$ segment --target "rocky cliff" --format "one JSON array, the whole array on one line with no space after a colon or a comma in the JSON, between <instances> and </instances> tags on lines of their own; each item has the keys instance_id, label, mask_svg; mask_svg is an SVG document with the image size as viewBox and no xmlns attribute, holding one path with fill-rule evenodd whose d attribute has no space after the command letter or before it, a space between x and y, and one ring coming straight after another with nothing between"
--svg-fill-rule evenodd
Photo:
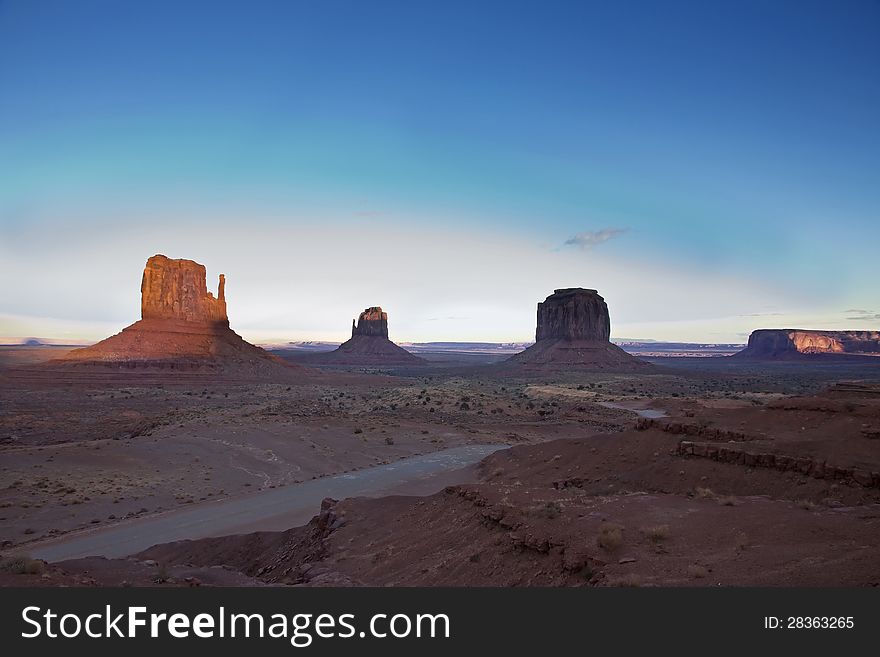
<instances>
[{"instance_id":1,"label":"rocky cliff","mask_svg":"<svg viewBox=\"0 0 880 657\"><path fill-rule=\"evenodd\" d=\"M596 290L580 288L556 289L544 302L538 303L537 318L536 341L548 339L585 340L610 341L610 318L606 303Z\"/></svg>"},{"instance_id":2,"label":"rocky cliff","mask_svg":"<svg viewBox=\"0 0 880 657\"><path fill-rule=\"evenodd\" d=\"M204 266L194 261L185 259L171 259L163 255L155 255L148 259L143 275L141 287L141 319L176 320L214 324L219 323L228 326L228 321L225 298L225 276L220 273L217 299L208 291L206 284L206 271Z\"/></svg>"},{"instance_id":3,"label":"rocky cliff","mask_svg":"<svg viewBox=\"0 0 880 657\"><path fill-rule=\"evenodd\" d=\"M762 359L783 359L814 355L880 355L880 331L834 331L791 329L760 329L752 332L746 348L734 356L739 357Z\"/></svg>"},{"instance_id":4,"label":"rocky cliff","mask_svg":"<svg viewBox=\"0 0 880 657\"><path fill-rule=\"evenodd\" d=\"M220 275L217 298L207 290L205 266L191 260L173 260L161 254L148 258L143 275L141 289L141 320L125 328L119 333L89 347L73 350L57 361L50 361L52 368L58 365L107 369L118 371L220 372L259 377L280 375L285 378L295 370L302 372L303 368L291 366L260 348L247 342L229 328L225 296L225 277Z\"/></svg>"},{"instance_id":5,"label":"rocky cliff","mask_svg":"<svg viewBox=\"0 0 880 657\"><path fill-rule=\"evenodd\" d=\"M352 337L357 335L368 336L376 336L388 339L388 316L386 312L383 312L381 307L370 307L361 312L356 322L352 319Z\"/></svg>"},{"instance_id":6,"label":"rocky cliff","mask_svg":"<svg viewBox=\"0 0 880 657\"><path fill-rule=\"evenodd\" d=\"M651 369L651 365L632 356L610 342L610 317L606 303L596 290L580 288L565 288L556 290L542 302L538 303L537 312L536 343L525 350L509 359L509 363L533 367L564 369L574 368L620 370Z\"/></svg>"}]
</instances>

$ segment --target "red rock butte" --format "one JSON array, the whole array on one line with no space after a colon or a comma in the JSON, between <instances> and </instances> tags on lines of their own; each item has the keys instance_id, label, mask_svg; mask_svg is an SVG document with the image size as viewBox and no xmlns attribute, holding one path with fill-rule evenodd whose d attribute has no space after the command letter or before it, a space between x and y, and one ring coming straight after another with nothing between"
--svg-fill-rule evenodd
<instances>
[{"instance_id":1,"label":"red rock butte","mask_svg":"<svg viewBox=\"0 0 880 657\"><path fill-rule=\"evenodd\" d=\"M857 356L868 357L880 357L880 331L845 331L793 329L758 329L751 333L746 348L733 356L739 358L782 360L830 356L847 357Z\"/></svg>"},{"instance_id":2,"label":"red rock butte","mask_svg":"<svg viewBox=\"0 0 880 657\"><path fill-rule=\"evenodd\" d=\"M511 357L508 362L529 367L545 369L579 369L640 370L651 369L651 365L629 354L610 342L610 317L606 302L595 289L575 288L562 288L557 290L537 305L536 343L522 352Z\"/></svg>"},{"instance_id":3,"label":"red rock butte","mask_svg":"<svg viewBox=\"0 0 880 657\"><path fill-rule=\"evenodd\" d=\"M156 255L148 259L143 275L141 287L141 318L145 320L151 319L162 320L181 320L191 322L216 323L229 326L225 298L225 274L219 274L218 293L217 299L206 288L206 271L204 266L191 260L181 259L174 260L162 255Z\"/></svg>"},{"instance_id":4,"label":"red rock butte","mask_svg":"<svg viewBox=\"0 0 880 657\"><path fill-rule=\"evenodd\" d=\"M388 336L388 315L379 305L364 309L356 321L352 319L352 337L332 352L320 355L319 362L330 364L368 366L399 365L425 365L424 359L414 355L391 341Z\"/></svg>"},{"instance_id":5,"label":"red rock butte","mask_svg":"<svg viewBox=\"0 0 880 657\"><path fill-rule=\"evenodd\" d=\"M217 297L207 290L205 266L192 260L167 258L163 255L155 255L147 260L141 284L141 319L115 335L88 347L74 350L47 365L87 366L131 370L173 370L192 371L215 370L262 375L287 372L296 368L258 347L247 342L230 329L225 298L225 276L220 274Z\"/></svg>"}]
</instances>

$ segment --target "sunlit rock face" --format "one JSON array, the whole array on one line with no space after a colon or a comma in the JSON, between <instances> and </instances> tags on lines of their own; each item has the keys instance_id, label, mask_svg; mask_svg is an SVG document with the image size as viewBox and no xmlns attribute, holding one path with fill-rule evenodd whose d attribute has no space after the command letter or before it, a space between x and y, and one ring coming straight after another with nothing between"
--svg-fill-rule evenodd
<instances>
[{"instance_id":1,"label":"sunlit rock face","mask_svg":"<svg viewBox=\"0 0 880 657\"><path fill-rule=\"evenodd\" d=\"M536 343L522 352L511 357L508 362L529 368L566 370L573 369L618 370L623 371L650 370L653 366L627 353L610 342L610 318L607 304L596 290L580 288L564 288L556 290L542 302L538 303L537 312Z\"/></svg>"},{"instance_id":2,"label":"sunlit rock face","mask_svg":"<svg viewBox=\"0 0 880 657\"><path fill-rule=\"evenodd\" d=\"M142 319L173 320L180 320L189 322L218 323L228 326L228 321L225 298L225 276L220 273L217 299L207 290L205 266L194 261L185 259L171 259L163 255L155 255L148 259L143 275L141 289L141 309Z\"/></svg>"},{"instance_id":3,"label":"sunlit rock face","mask_svg":"<svg viewBox=\"0 0 880 657\"><path fill-rule=\"evenodd\" d=\"M361 312L356 322L352 320L352 337L359 335L364 336L378 336L388 339L388 316L386 312L383 312L381 307L370 307Z\"/></svg>"},{"instance_id":4,"label":"sunlit rock face","mask_svg":"<svg viewBox=\"0 0 880 657\"><path fill-rule=\"evenodd\" d=\"M163 255L149 257L144 270L141 288L141 319L119 333L91 346L70 351L57 361L51 361L53 366L99 367L130 371L141 370L175 372L219 372L258 377L282 375L286 376L299 367L289 365L260 348L245 341L229 327L225 295L225 277L220 274L217 297L207 291L205 266L191 260L169 258Z\"/></svg>"},{"instance_id":5,"label":"sunlit rock face","mask_svg":"<svg viewBox=\"0 0 880 657\"><path fill-rule=\"evenodd\" d=\"M759 329L751 333L747 347L736 355L740 357L759 358L779 358L796 357L800 355L831 354L846 355L880 355L880 331L834 331L791 329Z\"/></svg>"},{"instance_id":6,"label":"sunlit rock face","mask_svg":"<svg viewBox=\"0 0 880 657\"><path fill-rule=\"evenodd\" d=\"M606 303L596 290L580 288L566 288L556 290L542 302L538 304L537 315L536 341L547 339L585 340L610 341L610 318Z\"/></svg>"}]
</instances>

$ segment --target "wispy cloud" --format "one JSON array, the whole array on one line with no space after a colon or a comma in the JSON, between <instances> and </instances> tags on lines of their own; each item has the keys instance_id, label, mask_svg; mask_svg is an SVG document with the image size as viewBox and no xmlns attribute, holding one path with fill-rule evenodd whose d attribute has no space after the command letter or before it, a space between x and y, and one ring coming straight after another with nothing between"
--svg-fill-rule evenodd
<instances>
[{"instance_id":1,"label":"wispy cloud","mask_svg":"<svg viewBox=\"0 0 880 657\"><path fill-rule=\"evenodd\" d=\"M595 231L585 231L575 234L564 242L564 246L573 246L585 250L592 248L609 240L619 236L626 232L629 229L623 228L606 227Z\"/></svg>"},{"instance_id":2,"label":"wispy cloud","mask_svg":"<svg viewBox=\"0 0 880 657\"><path fill-rule=\"evenodd\" d=\"M849 309L844 311L847 320L856 321L876 321L880 320L880 314L872 310L860 309Z\"/></svg>"}]
</instances>

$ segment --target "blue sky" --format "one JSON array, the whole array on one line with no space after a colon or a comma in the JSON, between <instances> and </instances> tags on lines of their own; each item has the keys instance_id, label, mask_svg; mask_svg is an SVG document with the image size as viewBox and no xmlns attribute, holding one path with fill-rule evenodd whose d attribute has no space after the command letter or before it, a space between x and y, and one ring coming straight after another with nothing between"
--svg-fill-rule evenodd
<instances>
[{"instance_id":1,"label":"blue sky","mask_svg":"<svg viewBox=\"0 0 880 657\"><path fill-rule=\"evenodd\" d=\"M369 305L389 306L399 339L528 339L534 328L534 304L559 286L598 287L611 305L615 336L716 341L740 340L750 329L786 323L818 328L876 328L880 191L880 3L868 0L833 2L93 2L0 0L0 276L20 283L0 289L0 335L95 338L136 318L139 271L152 253L193 258L229 275L232 324L253 339L331 339L343 336L352 314Z\"/></svg>"}]
</instances>

